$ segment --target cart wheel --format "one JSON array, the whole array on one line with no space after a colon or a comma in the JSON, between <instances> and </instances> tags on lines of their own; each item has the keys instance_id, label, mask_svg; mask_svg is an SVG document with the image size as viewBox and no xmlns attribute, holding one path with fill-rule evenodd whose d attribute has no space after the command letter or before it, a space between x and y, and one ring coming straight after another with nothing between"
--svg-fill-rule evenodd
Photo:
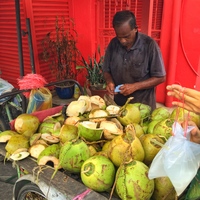
<instances>
[{"instance_id":1,"label":"cart wheel","mask_svg":"<svg viewBox=\"0 0 200 200\"><path fill-rule=\"evenodd\" d=\"M2 132L10 129L10 127L2 117L0 117L0 132Z\"/></svg>"},{"instance_id":2,"label":"cart wheel","mask_svg":"<svg viewBox=\"0 0 200 200\"><path fill-rule=\"evenodd\" d=\"M37 185L30 183L28 183L22 187L19 192L17 198L17 200L30 200L34 199L41 200L47 200L47 199L40 189Z\"/></svg>"}]
</instances>

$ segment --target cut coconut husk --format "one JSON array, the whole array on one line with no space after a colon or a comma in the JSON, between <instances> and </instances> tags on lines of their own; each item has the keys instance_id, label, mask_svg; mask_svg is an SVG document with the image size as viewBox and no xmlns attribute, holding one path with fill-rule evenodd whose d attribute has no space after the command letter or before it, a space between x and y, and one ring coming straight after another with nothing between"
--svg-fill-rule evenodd
<instances>
[{"instance_id":1,"label":"cut coconut husk","mask_svg":"<svg viewBox=\"0 0 200 200\"><path fill-rule=\"evenodd\" d=\"M67 141L71 141L77 139L79 137L78 134L78 127L74 125L66 124L64 124L61 129L60 132L59 138L61 143L62 144L63 144Z\"/></svg>"},{"instance_id":2,"label":"cut coconut husk","mask_svg":"<svg viewBox=\"0 0 200 200\"><path fill-rule=\"evenodd\" d=\"M98 124L94 122L90 121L83 121L85 122L80 122L78 126L78 134L79 136L84 138L89 141L96 141L101 139L103 134L103 130L104 129L98 128L97 127Z\"/></svg>"},{"instance_id":3,"label":"cut coconut husk","mask_svg":"<svg viewBox=\"0 0 200 200\"><path fill-rule=\"evenodd\" d=\"M41 123L38 129L38 132L41 133L52 133L57 131L60 130L61 126L61 125L58 121L48 122L50 121L45 121Z\"/></svg>"},{"instance_id":4,"label":"cut coconut husk","mask_svg":"<svg viewBox=\"0 0 200 200\"><path fill-rule=\"evenodd\" d=\"M85 112L90 112L92 108L91 103L90 97L85 95L81 95L80 97L79 95L78 101L81 100L85 100L86 105L86 109Z\"/></svg>"},{"instance_id":5,"label":"cut coconut husk","mask_svg":"<svg viewBox=\"0 0 200 200\"><path fill-rule=\"evenodd\" d=\"M107 116L110 114L105 110L99 109L95 109L91 111L89 115L89 117L90 121L97 122L105 121Z\"/></svg>"},{"instance_id":6,"label":"cut coconut husk","mask_svg":"<svg viewBox=\"0 0 200 200\"><path fill-rule=\"evenodd\" d=\"M117 115L119 113L120 107L115 105L110 105L106 107L106 109L110 115Z\"/></svg>"},{"instance_id":7,"label":"cut coconut husk","mask_svg":"<svg viewBox=\"0 0 200 200\"><path fill-rule=\"evenodd\" d=\"M163 120L157 120L159 121L155 120L154 120L150 122L149 122L146 133L148 134L152 134L154 131L153 132L155 125L156 127L156 123L157 124L161 121Z\"/></svg>"},{"instance_id":8,"label":"cut coconut husk","mask_svg":"<svg viewBox=\"0 0 200 200\"><path fill-rule=\"evenodd\" d=\"M49 144L55 144L60 142L60 139L48 133L43 133L42 135L41 133L41 138Z\"/></svg>"},{"instance_id":9,"label":"cut coconut husk","mask_svg":"<svg viewBox=\"0 0 200 200\"><path fill-rule=\"evenodd\" d=\"M21 152L12 154L9 158L10 159L16 161L21 160L26 158L30 155L29 152L25 151L23 151Z\"/></svg>"},{"instance_id":10,"label":"cut coconut husk","mask_svg":"<svg viewBox=\"0 0 200 200\"><path fill-rule=\"evenodd\" d=\"M47 147L46 145L42 144L35 144L33 145L29 148L29 150L30 156L37 159L42 151Z\"/></svg>"},{"instance_id":11,"label":"cut coconut husk","mask_svg":"<svg viewBox=\"0 0 200 200\"><path fill-rule=\"evenodd\" d=\"M27 114L26 113L19 115L16 119L14 125L15 130L19 133L21 134L25 134L27 136L31 137L37 130L39 126L40 122L38 118L37 117L30 114Z\"/></svg>"},{"instance_id":12,"label":"cut coconut husk","mask_svg":"<svg viewBox=\"0 0 200 200\"><path fill-rule=\"evenodd\" d=\"M66 112L67 116L77 116L81 115L86 111L87 105L86 101L82 99L80 100L74 101L70 102L70 103L67 108Z\"/></svg>"},{"instance_id":13,"label":"cut coconut husk","mask_svg":"<svg viewBox=\"0 0 200 200\"><path fill-rule=\"evenodd\" d=\"M45 117L43 121L52 120L57 120L58 122L57 117L62 116L62 113L60 112L58 113L57 113L53 115L47 116L46 119Z\"/></svg>"},{"instance_id":14,"label":"cut coconut husk","mask_svg":"<svg viewBox=\"0 0 200 200\"><path fill-rule=\"evenodd\" d=\"M38 165L45 165L50 162L52 162L54 164L54 168L57 169L59 166L59 162L60 146L61 148L60 144L53 144L49 146L44 149L39 155L37 161Z\"/></svg>"},{"instance_id":15,"label":"cut coconut husk","mask_svg":"<svg viewBox=\"0 0 200 200\"><path fill-rule=\"evenodd\" d=\"M50 146L49 145L45 140L41 139L40 139L38 140L37 140L35 144L42 144L46 146Z\"/></svg>"},{"instance_id":16,"label":"cut coconut husk","mask_svg":"<svg viewBox=\"0 0 200 200\"><path fill-rule=\"evenodd\" d=\"M41 137L41 133L36 133L32 135L29 141L30 145L31 146L35 144Z\"/></svg>"},{"instance_id":17,"label":"cut coconut husk","mask_svg":"<svg viewBox=\"0 0 200 200\"><path fill-rule=\"evenodd\" d=\"M0 133L0 143L4 143L8 142L8 141L11 137L12 135L19 134L15 131L9 130L7 130Z\"/></svg>"},{"instance_id":18,"label":"cut coconut husk","mask_svg":"<svg viewBox=\"0 0 200 200\"><path fill-rule=\"evenodd\" d=\"M122 130L119 128L118 127L116 123L112 121L102 121L100 124L100 128L102 128L104 133L104 135L103 133L105 139L111 140L115 137L119 135L122 135L123 134L123 130Z\"/></svg>"},{"instance_id":19,"label":"cut coconut husk","mask_svg":"<svg viewBox=\"0 0 200 200\"><path fill-rule=\"evenodd\" d=\"M102 98L98 95L94 95L90 97L91 104L92 110L97 109L105 109L106 108L106 104L103 98Z\"/></svg>"},{"instance_id":20,"label":"cut coconut husk","mask_svg":"<svg viewBox=\"0 0 200 200\"><path fill-rule=\"evenodd\" d=\"M141 125L136 123L132 123L133 128L134 126L136 136L140 139L140 137L144 135L145 134L143 129Z\"/></svg>"},{"instance_id":21,"label":"cut coconut husk","mask_svg":"<svg viewBox=\"0 0 200 200\"><path fill-rule=\"evenodd\" d=\"M22 135L18 134L17 134L15 135L14 135L10 138L5 147L6 150L8 154L8 156L13 154L16 150L23 148L24 148L28 149L29 147L29 142L28 138Z\"/></svg>"},{"instance_id":22,"label":"cut coconut husk","mask_svg":"<svg viewBox=\"0 0 200 200\"><path fill-rule=\"evenodd\" d=\"M70 116L72 117L67 117L67 118L64 122L64 124L74 125L78 126L79 120L82 118L75 116Z\"/></svg>"}]
</instances>

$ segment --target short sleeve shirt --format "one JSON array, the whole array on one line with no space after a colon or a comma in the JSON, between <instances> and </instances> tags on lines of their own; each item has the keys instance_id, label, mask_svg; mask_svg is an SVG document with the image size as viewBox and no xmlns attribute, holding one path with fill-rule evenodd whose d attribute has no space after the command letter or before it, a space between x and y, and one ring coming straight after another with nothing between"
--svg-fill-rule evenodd
<instances>
[{"instance_id":1,"label":"short sleeve shirt","mask_svg":"<svg viewBox=\"0 0 200 200\"><path fill-rule=\"evenodd\" d=\"M136 40L133 46L128 51L122 46L117 38L113 38L109 44L104 58L103 71L111 74L113 79L116 86L122 84L129 83L133 83L143 81L148 79L151 77L162 77L166 75L163 61L161 52L159 47L157 43L150 37L144 34L138 32ZM133 96L134 98L132 102L138 102L150 105L154 110L156 105L155 94L155 88L151 88L149 89L139 90L126 97L120 94L115 95L114 99L118 105L124 105L128 97Z\"/></svg>"}]
</instances>

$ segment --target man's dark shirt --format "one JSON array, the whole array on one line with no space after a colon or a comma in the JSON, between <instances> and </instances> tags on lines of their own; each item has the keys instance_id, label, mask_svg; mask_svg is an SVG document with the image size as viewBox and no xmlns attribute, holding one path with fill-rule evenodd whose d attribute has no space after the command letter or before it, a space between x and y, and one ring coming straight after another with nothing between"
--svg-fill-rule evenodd
<instances>
[{"instance_id":1,"label":"man's dark shirt","mask_svg":"<svg viewBox=\"0 0 200 200\"><path fill-rule=\"evenodd\" d=\"M133 83L143 81L151 77L162 77L166 75L163 61L160 49L157 44L153 39L148 36L138 32L136 40L134 44L128 52L122 45L121 45L119 41L116 37L112 39L107 48L104 60L103 71L111 73L111 75L114 81L115 86L122 84L129 83ZM124 105L128 97L133 96L134 98L131 103L137 102L149 105L152 107L152 110L156 108L155 88L149 88L151 89L138 90L127 96L118 93L114 98L115 102L119 105Z\"/></svg>"}]
</instances>

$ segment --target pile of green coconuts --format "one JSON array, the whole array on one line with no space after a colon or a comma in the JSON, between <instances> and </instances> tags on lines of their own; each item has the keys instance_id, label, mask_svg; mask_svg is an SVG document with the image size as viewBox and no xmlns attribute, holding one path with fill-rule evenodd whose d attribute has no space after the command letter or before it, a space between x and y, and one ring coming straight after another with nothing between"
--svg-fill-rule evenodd
<instances>
[{"instance_id":1,"label":"pile of green coconuts","mask_svg":"<svg viewBox=\"0 0 200 200\"><path fill-rule=\"evenodd\" d=\"M55 171L62 169L74 174L79 174L82 181L87 187L98 192L107 192L124 200L128 199L135 200L159 200L163 199L172 200L177 199L175 190L168 177L162 177L150 180L148 177L148 171L152 161L161 148L172 134L172 125L175 120L182 120L187 111L181 108L174 108L171 113L166 107L159 107L152 111L149 106L141 103L129 103L131 99L128 99L125 105L121 107L106 103L104 99L97 95L93 96L86 96L82 95L76 100L71 102L66 109L66 119L61 112L47 117L41 123L36 116L29 114L22 114L17 117L14 124L14 129L5 131L0 134L0 142L5 143L6 155L6 159L15 160L20 160L30 156L36 160L38 165L45 165L52 161ZM200 119L198 115L190 112L191 119L200 127Z\"/></svg>"}]
</instances>

